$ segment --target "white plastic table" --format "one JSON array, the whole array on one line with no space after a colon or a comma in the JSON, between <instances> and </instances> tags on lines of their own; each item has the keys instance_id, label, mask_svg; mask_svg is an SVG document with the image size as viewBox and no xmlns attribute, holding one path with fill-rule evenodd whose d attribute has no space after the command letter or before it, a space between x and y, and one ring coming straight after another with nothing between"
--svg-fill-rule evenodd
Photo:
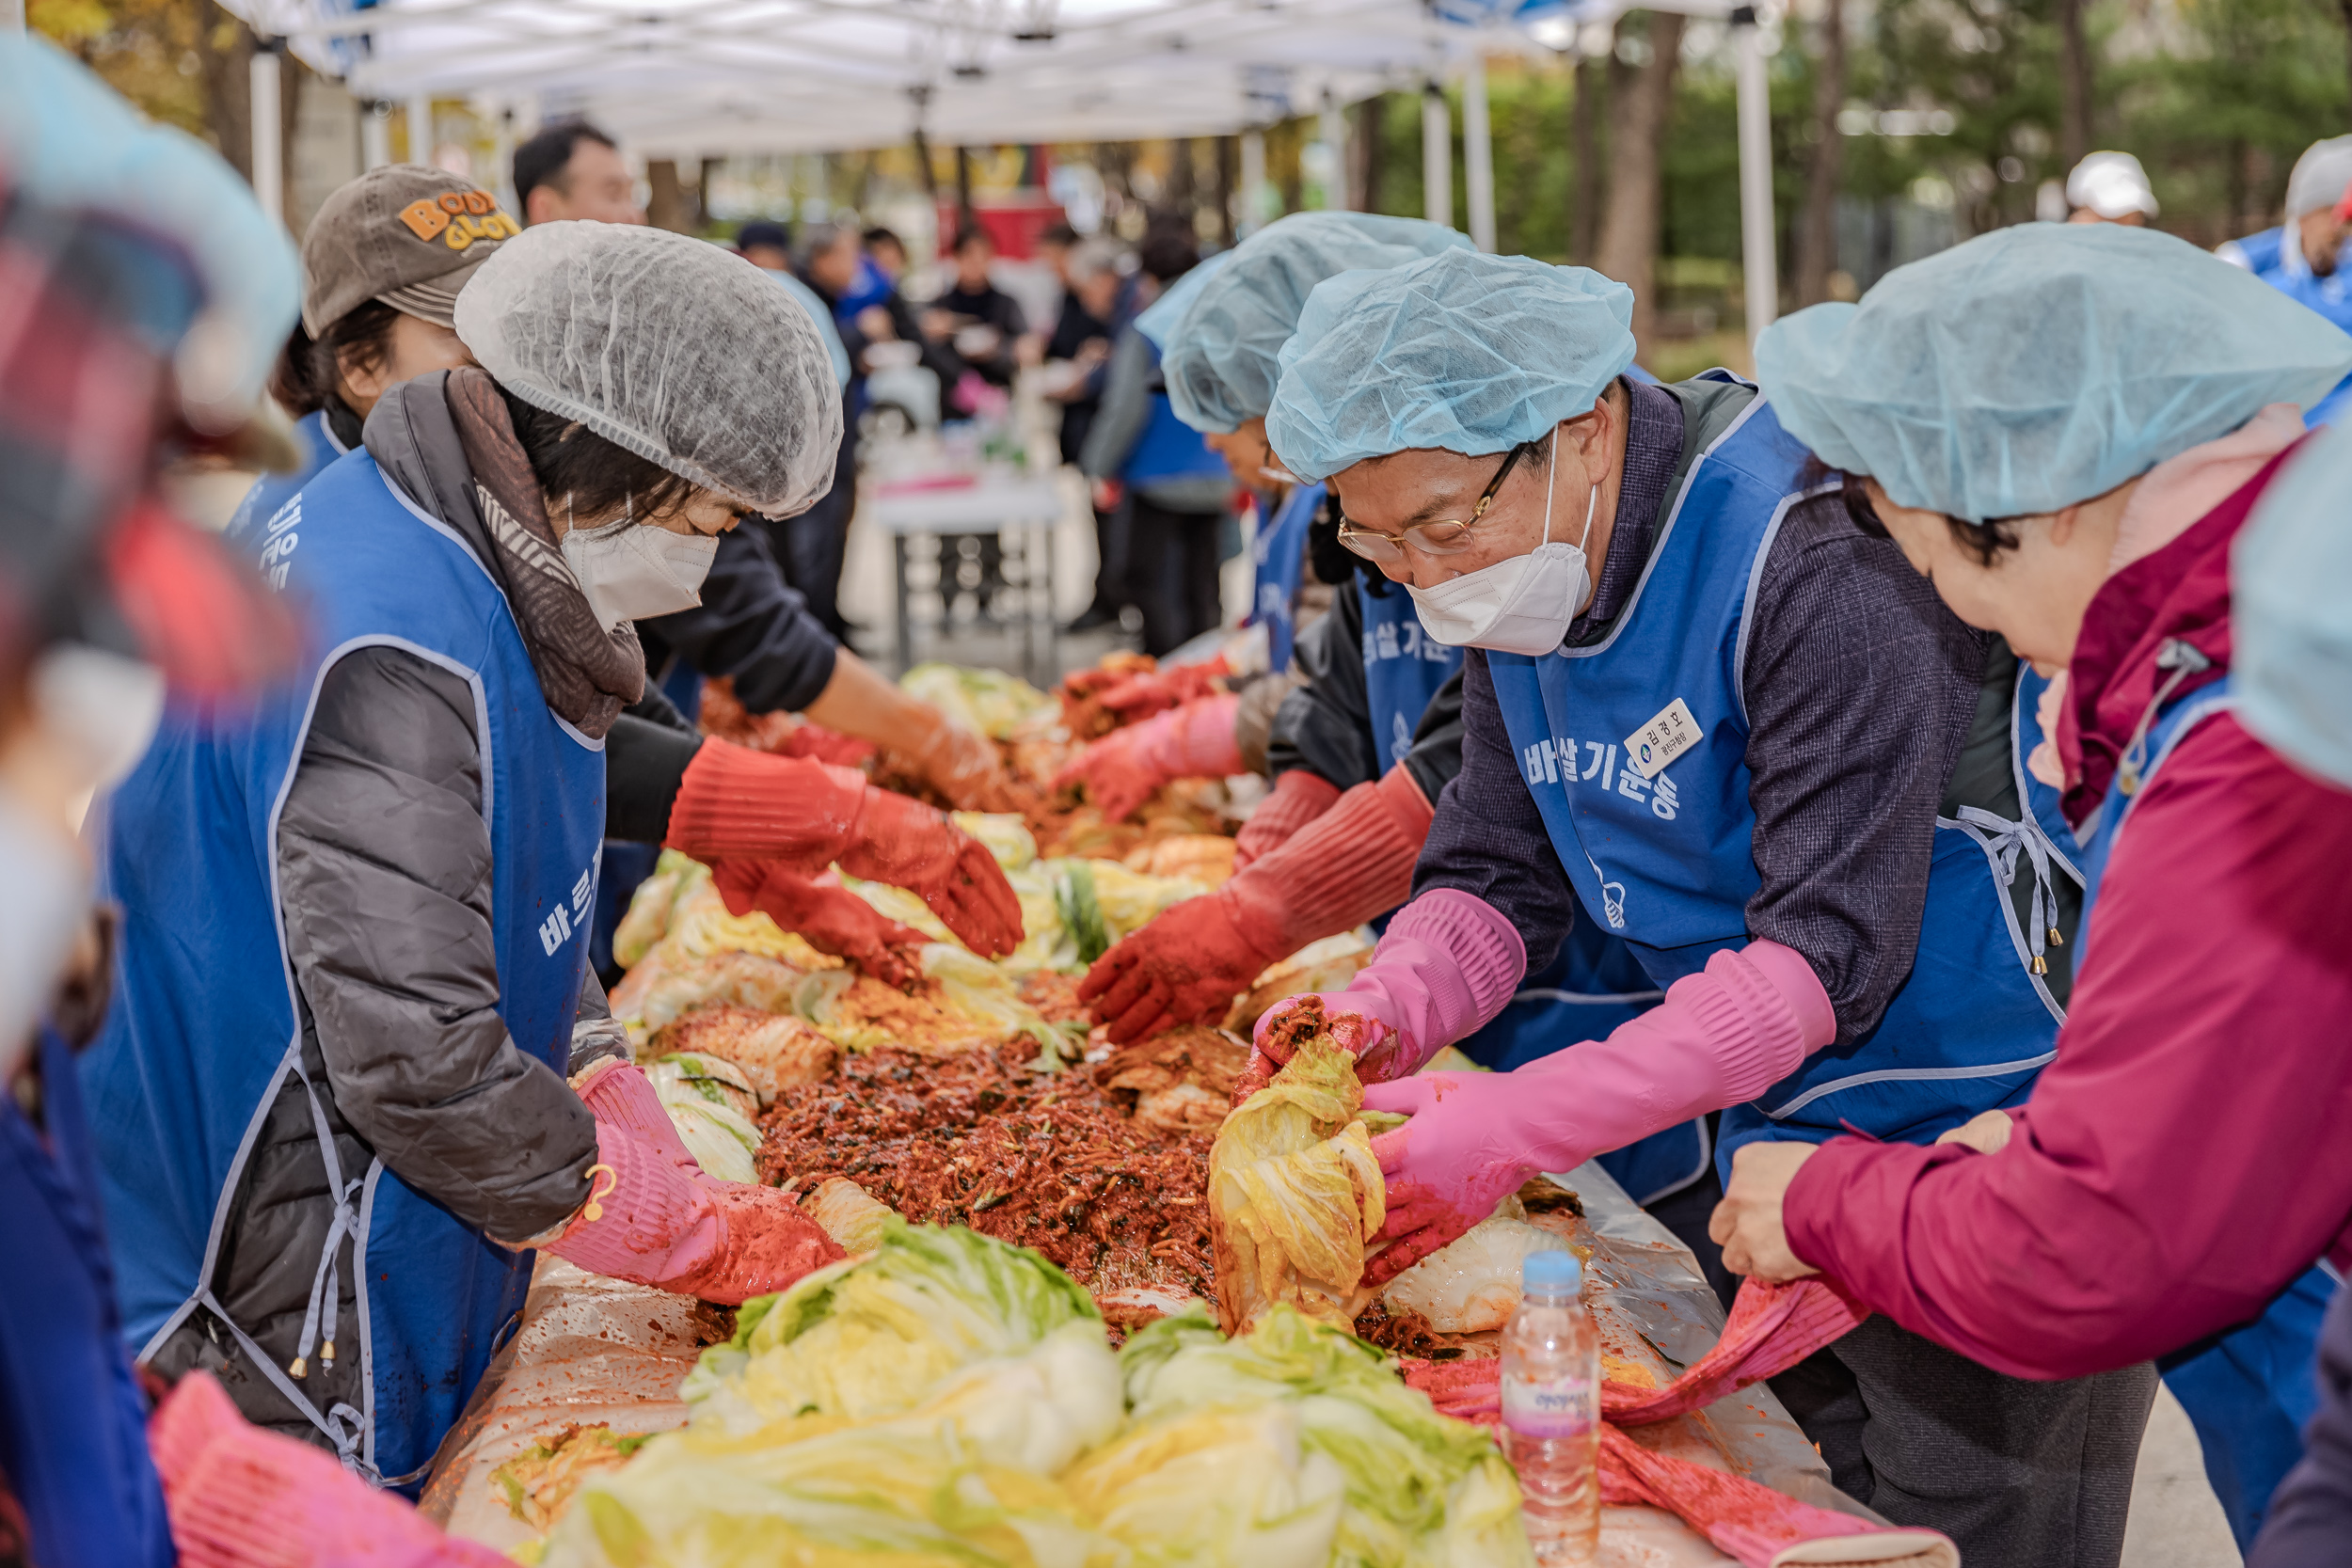
<instances>
[{"instance_id":1,"label":"white plastic table","mask_svg":"<svg viewBox=\"0 0 2352 1568\"><path fill-rule=\"evenodd\" d=\"M942 540L938 579L930 586L941 595L943 622L954 595L946 576L950 569L946 541L958 536L994 534L1019 569L1018 590L1022 611L1024 673L1036 682L1049 678L1054 637L1054 534L1066 504L1055 477L991 473L967 485L919 489L870 485L861 498L857 519L891 535L896 614L895 650L901 673L914 660L914 624L911 604L918 586L910 581L910 539L924 534Z\"/></svg>"}]
</instances>

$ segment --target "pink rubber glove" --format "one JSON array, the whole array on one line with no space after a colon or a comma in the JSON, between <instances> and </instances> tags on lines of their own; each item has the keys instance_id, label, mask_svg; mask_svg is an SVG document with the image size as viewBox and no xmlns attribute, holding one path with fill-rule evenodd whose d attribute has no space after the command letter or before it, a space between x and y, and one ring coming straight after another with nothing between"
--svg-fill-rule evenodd
<instances>
[{"instance_id":1,"label":"pink rubber glove","mask_svg":"<svg viewBox=\"0 0 2352 1568\"><path fill-rule=\"evenodd\" d=\"M1342 797L1340 788L1306 768L1293 768L1279 775L1270 795L1258 804L1235 838L1235 870L1240 870L1286 843L1293 835L1331 809Z\"/></svg>"},{"instance_id":2,"label":"pink rubber glove","mask_svg":"<svg viewBox=\"0 0 2352 1568\"><path fill-rule=\"evenodd\" d=\"M513 1568L509 1558L485 1546L446 1535L401 1497L375 1490L342 1467L332 1452L249 1425L211 1375L194 1372L179 1382L150 1420L149 1439L162 1483L173 1539L183 1568Z\"/></svg>"},{"instance_id":3,"label":"pink rubber glove","mask_svg":"<svg viewBox=\"0 0 2352 1568\"><path fill-rule=\"evenodd\" d=\"M1083 781L1106 821L1120 821L1142 805L1160 785L1184 777L1226 777L1244 770L1235 728L1240 698L1229 694L1200 698L1111 734L1090 745L1054 778L1056 790Z\"/></svg>"},{"instance_id":4,"label":"pink rubber glove","mask_svg":"<svg viewBox=\"0 0 2352 1568\"><path fill-rule=\"evenodd\" d=\"M1341 992L1318 993L1329 1020L1351 1014L1364 1021L1356 1070L1366 1084L1407 1077L1444 1046L1470 1035L1498 1015L1517 990L1526 967L1524 942L1502 913L1470 893L1438 888L1411 900L1391 921L1370 961ZM1270 1009L1256 1024L1252 1070L1281 1065L1268 1042L1273 1023L1300 999L1291 998Z\"/></svg>"},{"instance_id":5,"label":"pink rubber glove","mask_svg":"<svg viewBox=\"0 0 2352 1568\"><path fill-rule=\"evenodd\" d=\"M1674 982L1661 1006L1621 1025L1606 1040L1585 1042L1505 1073L1438 1072L1367 1086L1366 1107L1412 1117L1409 1125L1373 1140L1389 1184L1387 1218L1379 1234L1392 1243L1368 1265L1367 1282L1380 1284L1470 1229L1531 1176L1574 1166L1700 1115L1754 1098L1835 1037L1836 1020L1811 965L1793 949L1762 940L1712 956L1704 971Z\"/></svg>"},{"instance_id":6,"label":"pink rubber glove","mask_svg":"<svg viewBox=\"0 0 2352 1568\"><path fill-rule=\"evenodd\" d=\"M597 1122L599 1162L590 1200L547 1250L594 1273L729 1305L785 1289L816 1268L844 1257L842 1249L786 1195L763 1185L718 1181L677 1164L683 1144L644 1136L617 1121Z\"/></svg>"},{"instance_id":7,"label":"pink rubber glove","mask_svg":"<svg viewBox=\"0 0 2352 1568\"><path fill-rule=\"evenodd\" d=\"M1269 966L1318 939L1350 929L1405 900L1432 815L1410 776L1400 767L1378 783L1359 785L1284 845L1209 895L1175 905L1114 946L1092 966L1076 991L1119 1043L1140 1038L1171 1025L1220 1021L1233 999Z\"/></svg>"}]
</instances>

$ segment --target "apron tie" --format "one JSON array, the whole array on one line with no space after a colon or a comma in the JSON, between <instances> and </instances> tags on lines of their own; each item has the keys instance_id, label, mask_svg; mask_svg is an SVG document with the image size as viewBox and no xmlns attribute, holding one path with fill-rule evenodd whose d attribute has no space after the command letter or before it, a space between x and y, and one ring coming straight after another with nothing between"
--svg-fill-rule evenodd
<instances>
[{"instance_id":1,"label":"apron tie","mask_svg":"<svg viewBox=\"0 0 2352 1568\"><path fill-rule=\"evenodd\" d=\"M1999 866L2004 891L2013 882L2021 850L2027 858L2034 880L2028 927L2028 971L2037 976L2048 974L2046 948L2063 944L2063 938L2056 925L2057 902L2050 849L2037 827L2025 822L2013 821L1976 806L1962 806L1958 819L1984 834L1986 848Z\"/></svg>"},{"instance_id":2,"label":"apron tie","mask_svg":"<svg viewBox=\"0 0 2352 1568\"><path fill-rule=\"evenodd\" d=\"M2157 668L2173 672L2150 700L2120 760L2117 781L2125 797L2135 796L2144 780L2147 738L2161 707L2186 676L2210 669L2212 661L2192 644L2179 639L2167 639L2159 644L2154 661Z\"/></svg>"},{"instance_id":3,"label":"apron tie","mask_svg":"<svg viewBox=\"0 0 2352 1568\"><path fill-rule=\"evenodd\" d=\"M321 1357L322 1367L331 1370L336 1358L334 1338L337 1330L340 1286L338 1254L343 1239L358 1229L358 1212L353 1201L362 1183L357 1178L343 1184L336 1198L336 1206L309 1297L297 1354L287 1370L297 1381L307 1376L308 1361L314 1346L320 1346L322 1323L325 1330Z\"/></svg>"}]
</instances>

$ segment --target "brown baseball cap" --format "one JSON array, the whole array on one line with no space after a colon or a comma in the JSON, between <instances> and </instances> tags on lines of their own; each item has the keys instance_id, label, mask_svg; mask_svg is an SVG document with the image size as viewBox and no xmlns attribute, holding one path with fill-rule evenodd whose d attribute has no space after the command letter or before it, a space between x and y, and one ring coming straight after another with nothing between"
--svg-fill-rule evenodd
<instances>
[{"instance_id":1,"label":"brown baseball cap","mask_svg":"<svg viewBox=\"0 0 2352 1568\"><path fill-rule=\"evenodd\" d=\"M447 171L416 164L378 166L333 192L311 220L302 245L307 281L302 309L303 325L313 336L371 298L443 327L453 327L455 295L484 261L521 229L488 192Z\"/></svg>"}]
</instances>

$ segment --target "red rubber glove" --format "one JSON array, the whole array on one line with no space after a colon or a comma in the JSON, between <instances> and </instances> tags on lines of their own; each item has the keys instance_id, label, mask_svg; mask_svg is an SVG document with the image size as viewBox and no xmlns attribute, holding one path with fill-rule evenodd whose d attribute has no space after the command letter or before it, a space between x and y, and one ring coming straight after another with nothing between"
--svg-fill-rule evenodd
<instances>
[{"instance_id":1,"label":"red rubber glove","mask_svg":"<svg viewBox=\"0 0 2352 1568\"><path fill-rule=\"evenodd\" d=\"M930 940L921 931L887 919L859 896L839 886L813 881L784 863L728 859L713 865L713 882L732 915L766 912L783 930L798 933L818 951L847 959L861 972L892 986L906 988L920 972L912 951Z\"/></svg>"},{"instance_id":2,"label":"red rubber glove","mask_svg":"<svg viewBox=\"0 0 2352 1568\"><path fill-rule=\"evenodd\" d=\"M1305 768L1293 768L1278 776L1272 793L1255 807L1235 840L1235 866L1238 871L1279 847L1308 824L1322 816L1343 798L1339 787Z\"/></svg>"},{"instance_id":3,"label":"red rubber glove","mask_svg":"<svg viewBox=\"0 0 2352 1568\"><path fill-rule=\"evenodd\" d=\"M1216 1021L1264 969L1319 938L1346 930L1401 903L1406 895L1431 816L1409 777L1400 768L1377 784L1359 785L1308 827L1212 894L1173 906L1105 953L1089 971L1077 991L1118 1043L1178 1024Z\"/></svg>"},{"instance_id":4,"label":"red rubber glove","mask_svg":"<svg viewBox=\"0 0 2352 1568\"><path fill-rule=\"evenodd\" d=\"M918 773L958 810L993 812L1010 809L1009 784L996 746L984 736L939 714L909 758Z\"/></svg>"},{"instance_id":5,"label":"red rubber glove","mask_svg":"<svg viewBox=\"0 0 2352 1568\"><path fill-rule=\"evenodd\" d=\"M592 1170L592 1196L547 1250L592 1272L728 1306L785 1289L810 1272L843 1256L842 1250L789 1196L765 1185L717 1181L696 1169L691 1174L676 1163L683 1147L673 1132L664 1140L650 1138L617 1120L597 1121L599 1168ZM615 1093L636 1098L623 1083L612 1085Z\"/></svg>"},{"instance_id":6,"label":"red rubber glove","mask_svg":"<svg viewBox=\"0 0 2352 1568\"><path fill-rule=\"evenodd\" d=\"M1121 820L1144 803L1163 784L1184 777L1225 777L1243 770L1234 725L1240 701L1236 695L1206 697L1113 733L1091 744L1058 773L1053 782L1057 790L1083 781L1106 821Z\"/></svg>"},{"instance_id":7,"label":"red rubber glove","mask_svg":"<svg viewBox=\"0 0 2352 1568\"><path fill-rule=\"evenodd\" d=\"M1222 653L1204 662L1162 668L1122 679L1104 689L1098 699L1101 706L1119 715L1122 721L1133 722L1184 704L1222 693L1218 682L1231 671Z\"/></svg>"},{"instance_id":8,"label":"red rubber glove","mask_svg":"<svg viewBox=\"0 0 2352 1568\"><path fill-rule=\"evenodd\" d=\"M728 858L778 861L811 877L835 862L849 874L906 888L918 894L948 927L982 957L1002 957L1019 944L1022 929L1018 900L988 850L931 807L871 786L855 771L802 759L765 754L713 738L706 741L688 767L674 804L665 846L709 864Z\"/></svg>"},{"instance_id":9,"label":"red rubber glove","mask_svg":"<svg viewBox=\"0 0 2352 1568\"><path fill-rule=\"evenodd\" d=\"M401 1497L376 1490L342 1467L332 1452L249 1425L212 1376L199 1372L185 1376L159 1404L149 1424L149 1440L162 1483L173 1539L183 1568L513 1568L505 1555L469 1541L448 1536Z\"/></svg>"}]
</instances>

